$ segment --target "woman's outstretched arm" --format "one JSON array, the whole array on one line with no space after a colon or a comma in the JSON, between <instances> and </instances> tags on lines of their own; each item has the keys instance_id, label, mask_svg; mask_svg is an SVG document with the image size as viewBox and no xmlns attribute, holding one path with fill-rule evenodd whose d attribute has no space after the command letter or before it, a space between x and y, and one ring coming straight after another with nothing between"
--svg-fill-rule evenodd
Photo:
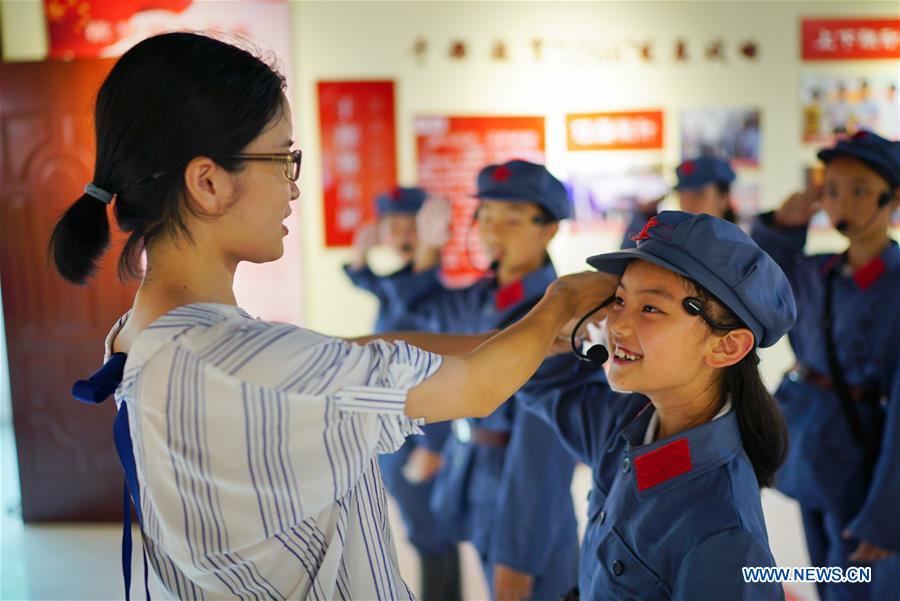
<instances>
[{"instance_id":1,"label":"woman's outstretched arm","mask_svg":"<svg viewBox=\"0 0 900 601\"><path fill-rule=\"evenodd\" d=\"M460 356L445 353L442 365L434 375L408 392L405 410L407 415L414 418L424 417L427 423L465 417L479 417L488 415L507 399L531 377L548 353L562 328L575 317L586 313L613 293L618 282L615 276L594 272L585 272L560 278L551 285L539 303L522 319L485 340L472 350ZM463 350L465 345L477 343L477 337L456 336L446 342L455 349Z\"/></svg>"}]
</instances>

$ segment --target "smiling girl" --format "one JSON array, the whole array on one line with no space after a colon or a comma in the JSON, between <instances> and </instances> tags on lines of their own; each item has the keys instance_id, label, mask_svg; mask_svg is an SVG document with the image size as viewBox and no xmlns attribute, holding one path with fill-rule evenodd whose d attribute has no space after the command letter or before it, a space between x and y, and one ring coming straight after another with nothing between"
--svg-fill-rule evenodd
<instances>
[{"instance_id":1,"label":"smiling girl","mask_svg":"<svg viewBox=\"0 0 900 601\"><path fill-rule=\"evenodd\" d=\"M741 567L773 566L758 491L769 484L787 446L784 421L758 376L756 348L773 345L793 324L796 310L789 286L780 268L735 225L712 216L663 211L637 237L637 248L590 257L587 261L600 271L621 275L619 286L604 314L612 362L605 382L574 386L571 372L532 382L519 394L526 405L553 426L573 453L593 469L593 484L579 573L579 594L584 599L783 599L780 583L745 583Z\"/></svg>"}]
</instances>

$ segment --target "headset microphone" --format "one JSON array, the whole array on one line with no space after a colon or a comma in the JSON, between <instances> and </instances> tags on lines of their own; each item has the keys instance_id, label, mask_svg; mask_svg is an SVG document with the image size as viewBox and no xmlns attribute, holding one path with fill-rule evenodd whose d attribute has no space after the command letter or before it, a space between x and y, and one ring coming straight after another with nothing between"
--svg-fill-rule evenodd
<instances>
[{"instance_id":1,"label":"headset microphone","mask_svg":"<svg viewBox=\"0 0 900 601\"><path fill-rule=\"evenodd\" d=\"M596 344L588 349L585 354L589 362L597 365L601 365L609 359L609 353L605 346L601 344Z\"/></svg>"},{"instance_id":2,"label":"headset microphone","mask_svg":"<svg viewBox=\"0 0 900 601\"><path fill-rule=\"evenodd\" d=\"M586 314L581 318L572 332L570 340L572 351L580 360L592 363L598 367L607 361L609 357L609 353L605 346L598 344L594 345L588 349L586 353L582 353L576 344L576 334L581 327L588 318L595 313L611 304L615 298L614 294Z\"/></svg>"},{"instance_id":3,"label":"headset microphone","mask_svg":"<svg viewBox=\"0 0 900 601\"><path fill-rule=\"evenodd\" d=\"M842 233L846 233L852 230L861 230L867 228L875 219L880 211L889 204L892 198L893 194L891 191L885 191L880 194L878 198L877 205L870 218L860 225L856 227L851 227L850 223L846 220L842 220L835 224L835 228Z\"/></svg>"}]
</instances>

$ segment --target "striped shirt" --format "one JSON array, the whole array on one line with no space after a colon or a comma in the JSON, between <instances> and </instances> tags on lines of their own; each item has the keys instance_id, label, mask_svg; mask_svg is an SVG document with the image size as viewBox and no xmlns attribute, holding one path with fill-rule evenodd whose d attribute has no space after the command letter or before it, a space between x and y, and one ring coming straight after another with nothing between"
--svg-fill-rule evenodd
<instances>
[{"instance_id":1,"label":"striped shirt","mask_svg":"<svg viewBox=\"0 0 900 601\"><path fill-rule=\"evenodd\" d=\"M170 595L180 598L367 599L408 599L414 597L400 576L386 511L385 494L375 455L397 450L408 435L421 433L422 419L412 420L404 415L406 393L440 368L441 358L404 343L375 342L361 346L293 326L256 320L235 306L192 303L169 312L140 333L130 350L115 401L127 403L144 519L144 542L151 565ZM105 344L108 357L115 336L128 318L127 313L112 329Z\"/></svg>"}]
</instances>

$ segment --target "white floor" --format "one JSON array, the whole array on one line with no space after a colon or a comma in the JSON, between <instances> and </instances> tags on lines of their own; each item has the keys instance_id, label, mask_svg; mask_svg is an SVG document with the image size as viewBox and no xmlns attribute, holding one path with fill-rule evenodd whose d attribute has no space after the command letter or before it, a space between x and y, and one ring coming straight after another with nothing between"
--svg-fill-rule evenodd
<instances>
[{"instance_id":1,"label":"white floor","mask_svg":"<svg viewBox=\"0 0 900 601\"><path fill-rule=\"evenodd\" d=\"M0 519L0 599L6 601L31 599L82 600L110 600L123 598L120 564L121 525L24 525L19 517L18 482L14 444L11 428L7 425L0 428L0 497L2 512ZM779 566L808 566L796 504L775 493L766 490L763 497L771 545ZM470 546L462 545L465 599L488 599L477 556ZM406 542L399 516L391 505L391 520L395 526L401 570L415 592L418 587L419 567L413 550ZM586 510L586 494L590 486L590 473L586 467L580 466L573 481L573 493L581 528ZM133 554L133 599L144 599L140 553ZM816 600L812 585L795 585L789 590L796 600ZM163 600L159 587L151 580L151 597Z\"/></svg>"}]
</instances>

